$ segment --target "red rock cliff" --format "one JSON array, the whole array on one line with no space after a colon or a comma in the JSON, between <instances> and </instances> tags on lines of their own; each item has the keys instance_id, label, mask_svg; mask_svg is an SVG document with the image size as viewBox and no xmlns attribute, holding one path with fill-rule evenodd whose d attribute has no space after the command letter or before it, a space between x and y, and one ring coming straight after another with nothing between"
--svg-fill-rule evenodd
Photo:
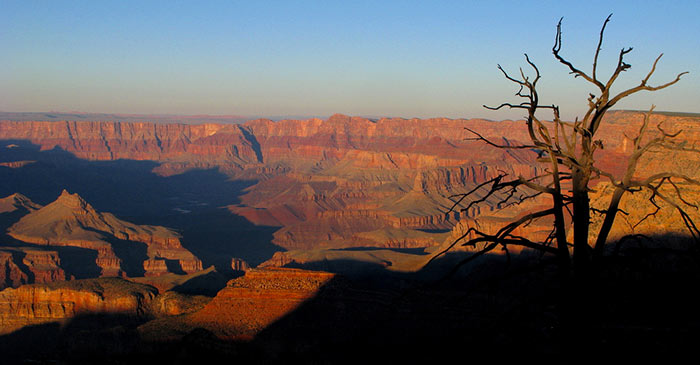
<instances>
[{"instance_id":1,"label":"red rock cliff","mask_svg":"<svg viewBox=\"0 0 700 365\"><path fill-rule=\"evenodd\" d=\"M24 326L52 322L62 322L81 314L97 314L101 313L140 316L146 315L150 304L157 294L157 290L149 286L134 283L118 278L103 278L45 284L32 284L22 286L16 289L10 288L0 291L0 334L9 333Z\"/></svg>"}]
</instances>

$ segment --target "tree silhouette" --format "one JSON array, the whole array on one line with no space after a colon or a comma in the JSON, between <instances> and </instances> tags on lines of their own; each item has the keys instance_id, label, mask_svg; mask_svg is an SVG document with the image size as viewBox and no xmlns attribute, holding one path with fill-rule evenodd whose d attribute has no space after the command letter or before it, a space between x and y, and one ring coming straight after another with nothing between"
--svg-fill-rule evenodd
<instances>
[{"instance_id":1,"label":"tree silhouette","mask_svg":"<svg viewBox=\"0 0 700 365\"><path fill-rule=\"evenodd\" d=\"M461 262L458 267L498 247L507 250L512 244L555 254L562 277L585 277L605 253L605 247L613 224L620 211L619 202L625 194L647 189L651 192L650 205L656 208L648 217L659 211L658 200L664 201L676 209L694 240L700 239L700 231L685 210L689 207L698 208L683 197L682 184L700 184L694 177L679 172L661 171L641 178L635 174L640 158L649 151L668 150L697 151L694 146L689 146L676 139L680 131L668 132L659 124L655 133L649 133L650 118L655 106L646 113L636 136L632 137L633 149L621 177L596 165L595 153L603 148L603 143L597 136L605 126L604 117L607 111L623 99L641 91L657 91L676 84L686 72L682 72L669 82L656 86L648 85L662 54L657 57L646 76L638 85L617 93L611 91L619 76L632 66L623 59L633 48L620 49L615 69L607 80L599 79L598 64L605 28L610 20L609 15L602 26L594 56L592 70L589 74L575 66L561 54L562 45L561 18L557 24L555 41L552 50L554 56L576 78L581 78L598 89L597 94L588 94L588 107L583 116L572 122L561 120L559 106L541 103L538 92L539 69L525 53L525 60L534 75L527 75L521 67L518 76L513 76L497 65L505 78L518 86L519 103L503 103L495 107L483 106L494 111L502 108L521 109L528 113L525 120L529 141L522 145L500 144L486 138L476 131L467 128L474 137L469 139L482 141L498 149L516 149L529 150L537 154L537 161L546 167L534 176L510 176L505 171L480 184L468 193L451 196L454 203L450 211L461 208L465 211L489 199L498 201L500 206L520 203L536 197L547 196L550 203L546 208L530 212L504 225L494 233L488 233L472 226L443 252L448 251L458 244L483 248ZM605 177L615 188L606 209L592 209L589 196L592 182ZM513 231L545 217L553 220L553 226L546 240L539 241L517 235ZM602 214L603 222L598 231L589 237L591 226L591 214ZM540 111L551 111L552 120L540 119ZM477 198L477 191L486 193Z\"/></svg>"}]
</instances>

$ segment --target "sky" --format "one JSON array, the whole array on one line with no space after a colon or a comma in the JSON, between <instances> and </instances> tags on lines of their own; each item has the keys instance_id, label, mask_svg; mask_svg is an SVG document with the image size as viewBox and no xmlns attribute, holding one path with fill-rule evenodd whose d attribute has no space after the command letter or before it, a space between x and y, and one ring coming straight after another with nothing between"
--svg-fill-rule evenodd
<instances>
[{"instance_id":1,"label":"sky","mask_svg":"<svg viewBox=\"0 0 700 365\"><path fill-rule=\"evenodd\" d=\"M482 118L495 120L521 118L523 111L488 111L481 106L517 101L515 86L504 79L497 68L497 63L513 74L525 65L524 52L538 65L543 76L539 84L542 103L560 105L564 117L570 119L583 113L588 93L594 91L582 78L575 79L551 55L557 21L563 16L563 56L585 71L590 71L600 28L608 14L614 14L606 29L598 75L607 76L614 67L621 47L635 47L625 60L633 67L620 78L615 92L638 84L658 55L664 53L651 84L660 84L672 80L678 72L689 71L678 84L662 91L635 95L618 104L619 109L648 109L652 103L663 111L700 112L700 2L693 1L357 1L62 1L0 0L0 112L68 111L151 114L195 114L261 116L326 116L336 113L364 116Z\"/></svg>"}]
</instances>

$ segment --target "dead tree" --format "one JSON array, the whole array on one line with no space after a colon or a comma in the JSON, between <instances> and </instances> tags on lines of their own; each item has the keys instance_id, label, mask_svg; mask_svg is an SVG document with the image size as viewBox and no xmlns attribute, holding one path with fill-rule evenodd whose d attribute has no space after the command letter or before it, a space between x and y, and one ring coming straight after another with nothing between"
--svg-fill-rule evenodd
<instances>
[{"instance_id":1,"label":"dead tree","mask_svg":"<svg viewBox=\"0 0 700 365\"><path fill-rule=\"evenodd\" d=\"M611 90L620 75L631 67L624 58L633 48L620 49L615 69L606 81L598 76L598 64L605 28L610 20L609 15L601 28L591 72L587 73L575 66L561 54L562 43L561 18L556 28L556 36L552 51L555 58L566 67L575 78L581 78L599 90L587 98L588 107L582 117L570 122L561 119L559 106L551 104L541 104L537 87L541 72L525 53L525 60L533 72L528 77L521 67L518 76L513 76L497 65L504 77L518 86L519 103L504 103L495 107L483 106L492 110L504 108L521 109L527 112L525 120L529 141L522 145L503 145L487 139L476 131L469 130L474 136L471 140L479 140L499 149L525 149L538 154L537 161L545 166L544 172L532 177L510 176L503 172L466 193L452 196L454 204L450 210L458 209L475 197L475 191L487 191L480 198L471 200L464 210L490 199L499 199L501 204L516 204L532 197L543 195L550 197L551 205L545 209L531 212L505 225L495 233L486 233L473 226L444 252L459 244L476 247L477 242L484 247L461 263L466 263L472 259L500 247L507 251L509 245L517 245L544 251L556 256L562 275L583 275L605 252L605 245L618 212L621 198L627 193L648 189L652 192L651 204L659 208L655 199L661 199L676 209L693 237L699 240L700 232L684 209L696 206L684 199L678 183L700 184L694 177L675 172L659 172L642 179L635 177L635 170L640 159L647 151L660 149L683 150L695 150L675 140L681 131L672 133L665 131L660 125L654 138L646 138L653 106L646 114L637 135L632 139L634 148L623 175L617 176L596 166L594 154L603 147L602 141L596 137L601 128L605 128L603 119L606 113L621 100L641 91L657 91L676 84L686 72L680 73L672 81L653 87L649 82L662 55L657 57L646 76L638 85L615 94ZM590 220L592 211L589 196L592 180L607 178L615 187L607 208L594 212L605 216L600 230L592 236L596 238L589 243ZM548 238L540 242L512 233L518 228L545 217L553 218L553 226ZM552 112L551 120L540 119L540 111ZM675 196L669 195L661 189L670 185ZM573 243L568 240L568 229L572 230Z\"/></svg>"}]
</instances>

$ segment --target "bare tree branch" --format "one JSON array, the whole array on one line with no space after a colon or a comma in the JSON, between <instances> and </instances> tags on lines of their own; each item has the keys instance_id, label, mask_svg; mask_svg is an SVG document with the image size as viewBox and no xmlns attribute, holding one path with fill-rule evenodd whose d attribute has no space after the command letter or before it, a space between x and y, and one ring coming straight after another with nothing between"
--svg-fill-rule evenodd
<instances>
[{"instance_id":1,"label":"bare tree branch","mask_svg":"<svg viewBox=\"0 0 700 365\"><path fill-rule=\"evenodd\" d=\"M580 77L598 88L597 95L589 94L584 115L573 122L562 121L558 105L540 103L537 84L541 77L539 69L525 53L525 60L532 70L529 76L522 67L518 69L519 76L511 75L499 64L499 70L507 80L518 85L515 95L521 101L512 103L506 102L494 107L484 106L492 111L506 108L527 110L526 123L529 141L515 145L494 142L476 131L466 128L474 137L467 140L481 141L492 147L506 150L517 149L529 149L538 154L535 162L544 164L543 172L533 177L505 180L505 173L478 185L469 192L449 197L454 203L449 212L469 199L466 210L483 203L494 204L500 208L521 204L524 200L545 195L550 198L548 206L514 219L494 233L485 233L473 226L439 255L443 254L460 242L470 246L485 243L483 248L463 261L460 266L500 246L509 256L508 245L517 245L556 255L563 278L568 277L571 257L569 250L572 245L574 275L587 276L589 265L603 255L608 235L618 215L630 216L619 207L624 194L647 190L652 192L649 201L654 210L641 219L642 222L656 215L661 209L656 199L664 200L677 210L686 227L694 238L700 240L700 231L685 210L690 207L697 210L699 206L684 196L684 185L700 185L700 180L686 172L664 171L640 178L635 176L637 166L646 153L664 151L700 152L695 143L678 142L674 139L682 132L668 132L657 124L658 133L651 138L647 137L653 105L646 114L636 136L632 138L633 148L622 176L618 176L597 166L594 154L604 148L604 141L596 135L603 122L606 112L624 98L641 91L657 91L676 84L686 72L679 73L673 80L655 87L648 84L655 71L662 55L656 58L647 74L638 85L611 96L611 90L621 75L631 67L624 59L633 49L628 46L619 50L615 67L607 82L600 81L598 74L605 30L611 18L611 13L601 25L590 76L562 55L562 19L557 23L555 40L552 50L555 59L567 68L574 78ZM592 208L589 195L593 181L601 177L607 178L614 188L606 208ZM553 228L540 243L513 232L517 229L524 229L543 217L555 218ZM602 215L603 221L592 248L589 243L590 213ZM552 111L552 121L543 120L538 113L544 110ZM567 240L569 225L573 231L573 243ZM669 188L671 196L665 195Z\"/></svg>"}]
</instances>

